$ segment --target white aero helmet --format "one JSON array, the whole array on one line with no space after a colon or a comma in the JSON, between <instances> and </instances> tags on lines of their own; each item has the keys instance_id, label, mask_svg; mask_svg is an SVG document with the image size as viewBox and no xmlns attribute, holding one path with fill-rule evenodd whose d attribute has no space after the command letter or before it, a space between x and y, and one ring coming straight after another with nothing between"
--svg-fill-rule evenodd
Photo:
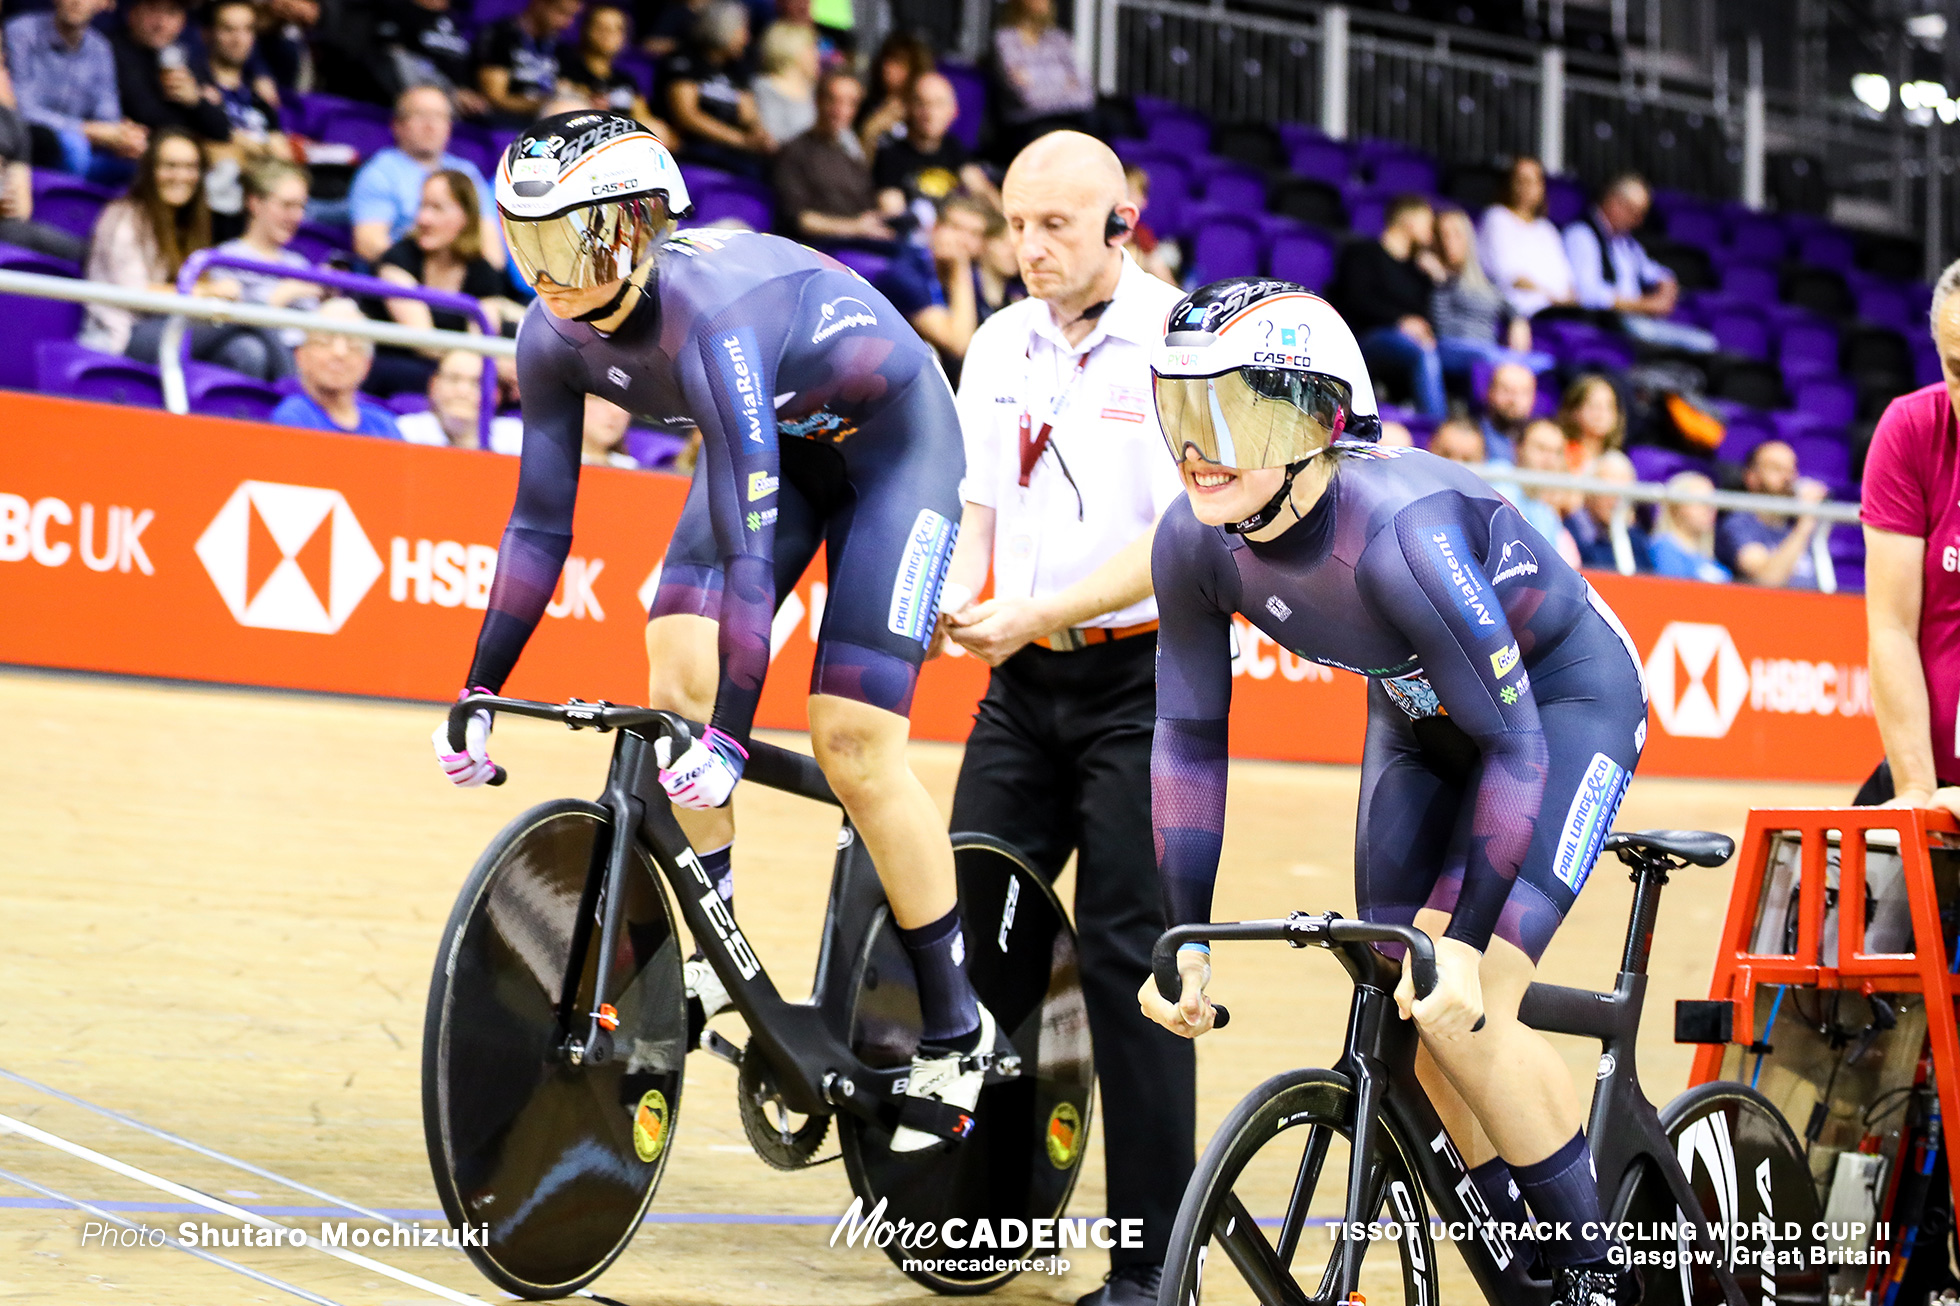
<instances>
[{"instance_id":1,"label":"white aero helmet","mask_svg":"<svg viewBox=\"0 0 1960 1306\"><path fill-rule=\"evenodd\" d=\"M506 149L496 170L495 197L508 247L527 280L582 290L631 277L676 219L691 210L691 200L676 163L666 147L636 119L614 111L583 111L557 115L532 125Z\"/></svg>"},{"instance_id":2,"label":"white aero helmet","mask_svg":"<svg viewBox=\"0 0 1960 1306\"><path fill-rule=\"evenodd\" d=\"M1164 342L1155 352L1152 365L1155 399L1164 436L1174 458L1182 463L1190 449L1206 461L1243 470L1294 466L1314 456L1336 440L1374 441L1381 433L1375 396L1357 341L1345 321L1325 300L1290 282L1258 278L1232 278L1209 283L1179 302L1168 317Z\"/></svg>"}]
</instances>

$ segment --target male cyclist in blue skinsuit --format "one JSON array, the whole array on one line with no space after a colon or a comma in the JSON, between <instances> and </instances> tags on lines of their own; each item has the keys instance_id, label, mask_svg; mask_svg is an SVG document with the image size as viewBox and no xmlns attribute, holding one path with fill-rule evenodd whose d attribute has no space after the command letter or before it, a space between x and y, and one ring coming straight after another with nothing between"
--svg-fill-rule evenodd
<instances>
[{"instance_id":1,"label":"male cyclist in blue skinsuit","mask_svg":"<svg viewBox=\"0 0 1960 1306\"><path fill-rule=\"evenodd\" d=\"M1222 841L1234 613L1297 655L1367 676L1369 712L1357 826L1357 899L1364 919L1414 924L1436 938L1439 984L1418 1002L1406 971L1395 997L1422 1033L1416 1068L1499 1222L1522 1220L1519 1189L1538 1219L1567 1226L1573 1236L1543 1249L1562 1306L1613 1306L1631 1288L1608 1266L1608 1243L1585 1225L1602 1219L1577 1099L1562 1058L1516 1015L1539 958L1581 889L1644 745L1647 701L1634 649L1610 609L1503 498L1467 469L1420 451L1379 447L1374 394L1354 336L1327 303L1289 283L1238 279L1206 286L1173 309L1153 371L1163 431L1183 474L1188 497L1168 509L1157 530L1152 567L1160 613L1157 721L1152 763L1153 817L1171 924L1207 921ZM1147 1014L1188 1037L1211 1028L1208 953L1198 944L1181 952L1182 1001L1170 1005L1147 982L1139 996Z\"/></svg>"},{"instance_id":2,"label":"male cyclist in blue skinsuit","mask_svg":"<svg viewBox=\"0 0 1960 1306\"><path fill-rule=\"evenodd\" d=\"M952 394L933 354L882 296L839 263L785 239L749 233L671 230L690 203L669 152L634 119L610 111L559 115L534 125L507 150L496 173L496 196L511 255L540 292L517 336L525 432L519 485L467 686L494 691L502 686L550 599L570 543L587 393L703 434L701 460L666 557L648 631L653 705L711 721L705 736L674 757L660 740L661 781L712 879L731 897L729 797L743 769L778 603L824 544L831 580L808 705L814 754L873 857L918 977L924 1026L894 1151L920 1150L966 1129L984 1077L970 1053L993 1047L996 1025L966 978L952 854L942 817L904 759L916 673L937 622L942 577L957 533L965 455ZM490 776L488 713L475 714L463 754L438 729L434 746L456 784L480 784ZM686 968L704 1019L726 1004L725 990L699 957Z\"/></svg>"}]
</instances>

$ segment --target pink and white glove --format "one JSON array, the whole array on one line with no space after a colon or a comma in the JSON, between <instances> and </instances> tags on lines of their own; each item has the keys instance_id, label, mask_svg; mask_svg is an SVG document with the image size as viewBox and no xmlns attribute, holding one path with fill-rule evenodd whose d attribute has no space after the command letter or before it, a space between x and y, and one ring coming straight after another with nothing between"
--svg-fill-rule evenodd
<instances>
[{"instance_id":1,"label":"pink and white glove","mask_svg":"<svg viewBox=\"0 0 1960 1306\"><path fill-rule=\"evenodd\" d=\"M432 743L440 764L451 782L459 787L477 787L485 784L493 777L497 769L487 753L487 741L493 718L488 710L477 710L470 714L465 727L465 750L459 753L451 750L447 720L437 726L432 734ZM458 697L489 691L469 690Z\"/></svg>"},{"instance_id":2,"label":"pink and white glove","mask_svg":"<svg viewBox=\"0 0 1960 1306\"><path fill-rule=\"evenodd\" d=\"M677 756L672 756L673 740L664 736L655 741L655 755L660 765L659 780L672 802L691 810L707 810L725 805L743 771L748 753L732 736L710 726L701 738L695 740Z\"/></svg>"}]
</instances>

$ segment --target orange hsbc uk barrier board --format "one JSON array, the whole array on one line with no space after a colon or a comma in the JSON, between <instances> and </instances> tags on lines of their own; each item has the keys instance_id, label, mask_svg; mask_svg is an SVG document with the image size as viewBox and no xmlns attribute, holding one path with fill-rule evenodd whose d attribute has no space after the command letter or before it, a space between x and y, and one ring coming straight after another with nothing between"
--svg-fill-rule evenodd
<instances>
[{"instance_id":1,"label":"orange hsbc uk barrier board","mask_svg":"<svg viewBox=\"0 0 1960 1306\"><path fill-rule=\"evenodd\" d=\"M0 662L438 701L450 700L465 677L519 468L507 457L15 394L0 396ZM1645 668L1653 703L1642 773L1856 781L1878 760L1859 599L1606 575L1594 582L1630 632ZM590 467L583 472L571 557L547 615L507 688L517 696L644 699L643 616L686 486L679 478ZM1233 749L1238 756L1348 763L1359 761L1366 699L1360 678L1298 659L1241 622L1234 671ZM821 557L778 613L761 724L799 729L826 588ZM987 674L975 658L948 656L926 665L913 713L917 737L963 740Z\"/></svg>"}]
</instances>

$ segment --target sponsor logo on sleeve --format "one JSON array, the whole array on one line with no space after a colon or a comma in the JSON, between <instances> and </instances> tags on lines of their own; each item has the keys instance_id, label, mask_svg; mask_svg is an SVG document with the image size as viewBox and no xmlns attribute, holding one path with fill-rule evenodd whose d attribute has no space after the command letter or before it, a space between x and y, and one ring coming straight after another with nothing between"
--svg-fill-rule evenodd
<instances>
[{"instance_id":1,"label":"sponsor logo on sleeve","mask_svg":"<svg viewBox=\"0 0 1960 1306\"><path fill-rule=\"evenodd\" d=\"M957 526L932 509L921 509L909 535L895 576L888 616L888 630L924 645L929 644L937 616L939 594L944 568L958 533Z\"/></svg>"},{"instance_id":2,"label":"sponsor logo on sleeve","mask_svg":"<svg viewBox=\"0 0 1960 1306\"><path fill-rule=\"evenodd\" d=\"M758 446L765 445L764 425L758 377L750 360L759 356L760 352L752 331L744 326L729 333L718 340L722 378L736 410L738 429L734 434Z\"/></svg>"},{"instance_id":3,"label":"sponsor logo on sleeve","mask_svg":"<svg viewBox=\"0 0 1960 1306\"><path fill-rule=\"evenodd\" d=\"M627 388L630 383L630 377L623 369L617 366L612 366L607 369L606 376L611 383L620 388Z\"/></svg>"},{"instance_id":4,"label":"sponsor logo on sleeve","mask_svg":"<svg viewBox=\"0 0 1960 1306\"><path fill-rule=\"evenodd\" d=\"M769 497L777 492L779 487L779 478L762 470L756 470L749 474L747 485L747 500L752 503Z\"/></svg>"},{"instance_id":5,"label":"sponsor logo on sleeve","mask_svg":"<svg viewBox=\"0 0 1960 1306\"><path fill-rule=\"evenodd\" d=\"M1576 894L1581 890L1599 853L1630 780L1630 774L1603 753L1595 753L1575 791L1561 827L1560 837L1553 859L1553 873Z\"/></svg>"},{"instance_id":6,"label":"sponsor logo on sleeve","mask_svg":"<svg viewBox=\"0 0 1960 1306\"><path fill-rule=\"evenodd\" d=\"M1268 611L1278 620L1283 622L1292 616L1292 609L1276 594L1268 597L1265 604Z\"/></svg>"},{"instance_id":7,"label":"sponsor logo on sleeve","mask_svg":"<svg viewBox=\"0 0 1960 1306\"><path fill-rule=\"evenodd\" d=\"M812 344L819 344L844 331L856 327L877 325L878 320L870 305L856 297L842 296L825 303L820 310L819 320L810 338Z\"/></svg>"},{"instance_id":8,"label":"sponsor logo on sleeve","mask_svg":"<svg viewBox=\"0 0 1960 1306\"><path fill-rule=\"evenodd\" d=\"M1492 613L1493 601L1461 535L1453 527L1432 532L1431 540L1446 571L1458 606L1475 625L1487 627L1496 625L1496 619Z\"/></svg>"},{"instance_id":9,"label":"sponsor logo on sleeve","mask_svg":"<svg viewBox=\"0 0 1960 1306\"><path fill-rule=\"evenodd\" d=\"M1520 540L1513 540L1503 545L1497 568L1491 580L1495 585L1517 577L1536 575L1540 568L1530 549Z\"/></svg>"},{"instance_id":10,"label":"sponsor logo on sleeve","mask_svg":"<svg viewBox=\"0 0 1960 1306\"><path fill-rule=\"evenodd\" d=\"M764 510L750 510L746 516L746 523L749 531L756 532L766 525L771 525L777 520L778 509L772 507Z\"/></svg>"},{"instance_id":11,"label":"sponsor logo on sleeve","mask_svg":"<svg viewBox=\"0 0 1960 1306\"><path fill-rule=\"evenodd\" d=\"M1489 659L1495 675L1501 679L1518 666L1520 658L1519 646L1514 642L1504 648L1490 654Z\"/></svg>"}]
</instances>

